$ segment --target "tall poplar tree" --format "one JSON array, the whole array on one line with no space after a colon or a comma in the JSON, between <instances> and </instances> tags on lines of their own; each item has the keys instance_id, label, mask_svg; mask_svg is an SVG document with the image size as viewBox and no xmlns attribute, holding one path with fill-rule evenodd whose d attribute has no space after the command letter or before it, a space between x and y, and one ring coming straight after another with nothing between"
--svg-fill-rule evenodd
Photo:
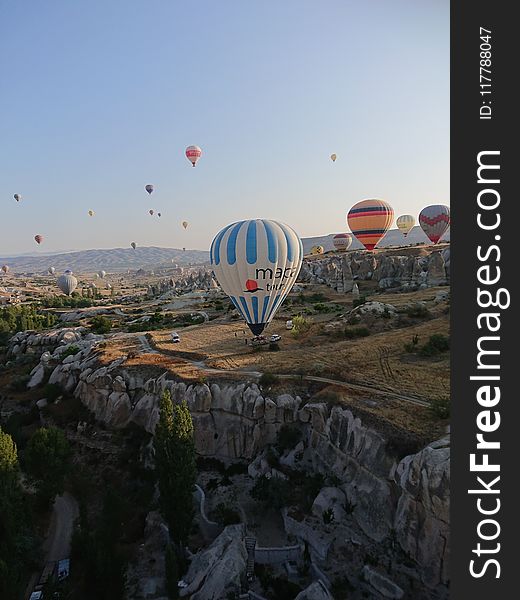
<instances>
[{"instance_id":1,"label":"tall poplar tree","mask_svg":"<svg viewBox=\"0 0 520 600\"><path fill-rule=\"evenodd\" d=\"M170 392L165 390L160 400L160 417L155 432L154 444L155 454L155 463L159 483L161 511L168 525L172 539L181 546L185 544L191 528L194 516L193 499L193 494L196 477L195 449L193 435L193 424L190 412L185 400L180 404L173 405Z\"/></svg>"}]
</instances>

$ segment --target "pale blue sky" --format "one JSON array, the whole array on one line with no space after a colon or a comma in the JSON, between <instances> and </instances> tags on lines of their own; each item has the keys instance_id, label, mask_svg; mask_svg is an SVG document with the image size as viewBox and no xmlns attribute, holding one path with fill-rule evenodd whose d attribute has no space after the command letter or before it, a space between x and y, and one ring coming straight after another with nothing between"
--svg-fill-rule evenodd
<instances>
[{"instance_id":1,"label":"pale blue sky","mask_svg":"<svg viewBox=\"0 0 520 600\"><path fill-rule=\"evenodd\" d=\"M449 0L143 0L0 0L0 197L1 201L0 254L123 246L134 240L139 244L207 249L215 233L228 222L256 216L284 221L304 237L346 230L345 214L352 204L368 196L389 200L396 213L417 213L428 203L449 203ZM199 144L205 152L194 170L183 155L186 145ZM150 198L143 188L152 182L157 190ZM32 238L38 232L46 238L38 248ZM161 219L147 215L150 207L162 213ZM190 228L185 232L179 222L189 220ZM22 203L14 202L13 193L23 195ZM328 158L333 151L339 156L335 164ZM97 212L93 219L86 216L89 208Z\"/></svg>"}]
</instances>

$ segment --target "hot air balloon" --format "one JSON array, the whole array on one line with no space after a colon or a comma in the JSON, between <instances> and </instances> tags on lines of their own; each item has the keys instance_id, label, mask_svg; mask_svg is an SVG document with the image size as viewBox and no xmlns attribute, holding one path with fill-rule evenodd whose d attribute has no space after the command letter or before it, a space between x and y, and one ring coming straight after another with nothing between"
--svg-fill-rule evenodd
<instances>
[{"instance_id":1,"label":"hot air balloon","mask_svg":"<svg viewBox=\"0 0 520 600\"><path fill-rule=\"evenodd\" d=\"M312 247L310 253L313 255L322 254L324 253L324 249L323 246L319 245L316 245Z\"/></svg>"},{"instance_id":2,"label":"hot air balloon","mask_svg":"<svg viewBox=\"0 0 520 600\"><path fill-rule=\"evenodd\" d=\"M92 217L93 217L95 213L94 212L93 210L89 210L88 213L89 216Z\"/></svg>"},{"instance_id":3,"label":"hot air balloon","mask_svg":"<svg viewBox=\"0 0 520 600\"><path fill-rule=\"evenodd\" d=\"M133 242L131 243L131 247L135 250L136 248L136 244L137 243Z\"/></svg>"},{"instance_id":4,"label":"hot air balloon","mask_svg":"<svg viewBox=\"0 0 520 600\"><path fill-rule=\"evenodd\" d=\"M160 212L156 214L158 215L156 216L161 217L161 213Z\"/></svg>"},{"instance_id":5,"label":"hot air balloon","mask_svg":"<svg viewBox=\"0 0 520 600\"><path fill-rule=\"evenodd\" d=\"M187 147L185 152L186 156L193 166L194 167L201 156L202 152L201 148L197 146L193 145Z\"/></svg>"},{"instance_id":6,"label":"hot air balloon","mask_svg":"<svg viewBox=\"0 0 520 600\"><path fill-rule=\"evenodd\" d=\"M330 157L333 162L335 162L337 158L337 156L334 152Z\"/></svg>"},{"instance_id":7,"label":"hot air balloon","mask_svg":"<svg viewBox=\"0 0 520 600\"><path fill-rule=\"evenodd\" d=\"M148 211L151 216L154 214L154 210L152 209L151 209Z\"/></svg>"},{"instance_id":8,"label":"hot air balloon","mask_svg":"<svg viewBox=\"0 0 520 600\"><path fill-rule=\"evenodd\" d=\"M18 202L22 199L21 195L20 195L16 193L14 195L14 199Z\"/></svg>"},{"instance_id":9,"label":"hot air balloon","mask_svg":"<svg viewBox=\"0 0 520 600\"><path fill-rule=\"evenodd\" d=\"M415 218L411 215L400 215L396 221L396 224L399 230L403 233L404 237L406 237L410 230L414 227L415 223Z\"/></svg>"},{"instance_id":10,"label":"hot air balloon","mask_svg":"<svg viewBox=\"0 0 520 600\"><path fill-rule=\"evenodd\" d=\"M64 274L67 274L72 275L73 273L73 271L69 269L68 269L64 271Z\"/></svg>"},{"instance_id":11,"label":"hot air balloon","mask_svg":"<svg viewBox=\"0 0 520 600\"><path fill-rule=\"evenodd\" d=\"M448 206L444 205L432 205L424 208L419 215L419 224L432 243L437 244L450 225L450 210Z\"/></svg>"},{"instance_id":12,"label":"hot air balloon","mask_svg":"<svg viewBox=\"0 0 520 600\"><path fill-rule=\"evenodd\" d=\"M100 277L99 278L103 279L106 275L106 272L103 270L101 270L96 274Z\"/></svg>"},{"instance_id":13,"label":"hot air balloon","mask_svg":"<svg viewBox=\"0 0 520 600\"><path fill-rule=\"evenodd\" d=\"M385 201L377 199L368 199L356 203L349 211L347 217L347 222L354 236L364 245L367 250L373 250L376 245L384 236L392 224L394 213L392 207Z\"/></svg>"},{"instance_id":14,"label":"hot air balloon","mask_svg":"<svg viewBox=\"0 0 520 600\"><path fill-rule=\"evenodd\" d=\"M34 236L34 240L35 240L37 244L41 244L41 243L43 240L44 239L42 235L39 234Z\"/></svg>"},{"instance_id":15,"label":"hot air balloon","mask_svg":"<svg viewBox=\"0 0 520 600\"><path fill-rule=\"evenodd\" d=\"M303 255L303 247L300 239L293 229L286 225L271 220L255 219L234 223L221 230L213 240L210 251L210 261L219 284L242 316L255 336L259 335L270 322L290 291L300 271Z\"/></svg>"},{"instance_id":16,"label":"hot air balloon","mask_svg":"<svg viewBox=\"0 0 520 600\"><path fill-rule=\"evenodd\" d=\"M56 271L56 269L52 266L48 268L48 274L50 275L54 275Z\"/></svg>"},{"instance_id":17,"label":"hot air balloon","mask_svg":"<svg viewBox=\"0 0 520 600\"><path fill-rule=\"evenodd\" d=\"M341 233L333 236L333 244L336 250L341 251L346 251L351 246L352 242L352 236L347 233Z\"/></svg>"},{"instance_id":18,"label":"hot air balloon","mask_svg":"<svg viewBox=\"0 0 520 600\"><path fill-rule=\"evenodd\" d=\"M189 223L187 221L183 221L182 224L183 228L186 229L188 227Z\"/></svg>"},{"instance_id":19,"label":"hot air balloon","mask_svg":"<svg viewBox=\"0 0 520 600\"><path fill-rule=\"evenodd\" d=\"M8 265L3 265L1 268L1 269L6 275L9 272L10 268Z\"/></svg>"},{"instance_id":20,"label":"hot air balloon","mask_svg":"<svg viewBox=\"0 0 520 600\"><path fill-rule=\"evenodd\" d=\"M151 195L154 190L154 186L152 184L148 184L145 186L145 190Z\"/></svg>"},{"instance_id":21,"label":"hot air balloon","mask_svg":"<svg viewBox=\"0 0 520 600\"><path fill-rule=\"evenodd\" d=\"M78 284L77 279L71 274L73 273L69 271L60 276L56 281L57 285L62 292L68 296L70 296L76 288Z\"/></svg>"}]
</instances>

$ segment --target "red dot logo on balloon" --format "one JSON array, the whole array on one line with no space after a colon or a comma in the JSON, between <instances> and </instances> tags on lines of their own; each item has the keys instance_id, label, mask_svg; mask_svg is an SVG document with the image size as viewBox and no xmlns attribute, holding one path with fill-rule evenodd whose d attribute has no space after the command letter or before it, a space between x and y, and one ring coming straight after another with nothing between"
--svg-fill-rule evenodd
<instances>
[{"instance_id":1,"label":"red dot logo on balloon","mask_svg":"<svg viewBox=\"0 0 520 600\"><path fill-rule=\"evenodd\" d=\"M259 288L258 285L257 281L250 279L248 279L245 284L246 288L245 292L248 292L253 293L258 291L262 291L262 288Z\"/></svg>"}]
</instances>

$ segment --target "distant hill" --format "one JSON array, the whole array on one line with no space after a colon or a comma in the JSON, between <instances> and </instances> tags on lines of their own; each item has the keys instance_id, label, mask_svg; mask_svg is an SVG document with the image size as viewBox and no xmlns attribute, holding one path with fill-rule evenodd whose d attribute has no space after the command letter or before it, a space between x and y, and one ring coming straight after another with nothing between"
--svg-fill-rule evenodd
<instances>
[{"instance_id":1,"label":"distant hill","mask_svg":"<svg viewBox=\"0 0 520 600\"><path fill-rule=\"evenodd\" d=\"M425 234L419 226L415 226L408 234L406 239L398 229L391 229L380 242L377 247L379 248L391 246L397 246L414 245L420 243L428 243L429 241ZM302 239L305 254L310 253L312 246L317 245L323 246L325 251L335 250L332 241L335 233L324 236L319 236ZM362 244L354 237L351 249L363 249ZM450 230L448 230L441 240L446 241L450 241Z\"/></svg>"},{"instance_id":2,"label":"distant hill","mask_svg":"<svg viewBox=\"0 0 520 600\"><path fill-rule=\"evenodd\" d=\"M45 273L50 266L55 266L57 273L69 269L77 273L94 272L102 269L108 272L121 272L129 269L136 270L140 268L148 270L172 266L172 262L182 266L190 264L201 264L209 262L209 255L207 251L152 247L137 247L136 251L131 248L99 249L58 253L50 255L0 257L0 264L8 264L13 272L26 273ZM378 247L412 245L428 241L420 227L416 226L410 232L406 239L397 229L389 231ZM322 245L326 251L334 249L332 241L334 234L303 239L304 253L309 253L312 245ZM354 238L351 249L363 248L361 244ZM443 239L449 241L449 230Z\"/></svg>"},{"instance_id":3,"label":"distant hill","mask_svg":"<svg viewBox=\"0 0 520 600\"><path fill-rule=\"evenodd\" d=\"M137 247L136 250L129 248L101 249L79 251L42 256L28 256L6 257L0 258L0 264L8 264L13 272L34 273L46 272L51 265L59 272L69 269L77 273L94 272L100 270L104 270L108 272L121 272L130 269L156 269L161 266L166 267L176 263L180 266L205 263L209 260L209 255L206 251L151 247Z\"/></svg>"}]
</instances>

